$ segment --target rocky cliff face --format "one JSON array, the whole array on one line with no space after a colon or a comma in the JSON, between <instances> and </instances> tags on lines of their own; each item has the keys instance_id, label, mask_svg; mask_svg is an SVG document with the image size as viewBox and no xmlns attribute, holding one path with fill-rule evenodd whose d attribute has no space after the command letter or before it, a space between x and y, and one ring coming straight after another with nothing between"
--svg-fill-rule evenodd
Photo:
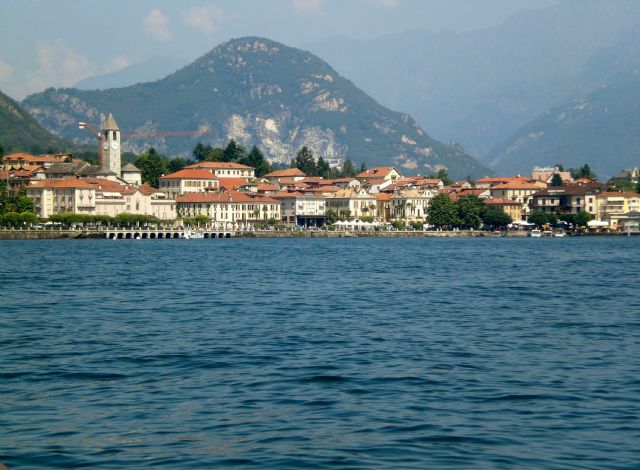
<instances>
[{"instance_id":1,"label":"rocky cliff face","mask_svg":"<svg viewBox=\"0 0 640 470\"><path fill-rule=\"evenodd\" d=\"M253 37L234 40L220 45L191 64L159 81L103 91L82 91L74 89L50 89L25 99L24 104L31 114L54 133L81 141L88 138L77 129L77 120L87 120L97 125L108 112L113 112L124 132L200 130L207 133L199 137L179 138L159 137L125 142L124 149L139 151L151 145L172 155L188 155L198 140L223 146L231 137L246 146L258 145L273 162L288 162L301 146L305 145L337 166L346 158L356 162L364 161L369 165L394 165L416 173L427 173L445 167L456 177L485 175L490 172L467 155L459 146L443 144L429 137L410 116L388 110L369 97L316 56L266 39Z\"/></svg>"}]
</instances>

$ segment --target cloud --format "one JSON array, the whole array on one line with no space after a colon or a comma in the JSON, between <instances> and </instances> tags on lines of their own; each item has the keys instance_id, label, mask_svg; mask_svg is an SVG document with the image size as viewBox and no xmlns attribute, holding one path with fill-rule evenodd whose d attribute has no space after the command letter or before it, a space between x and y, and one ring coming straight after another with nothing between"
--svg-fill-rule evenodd
<instances>
[{"instance_id":1,"label":"cloud","mask_svg":"<svg viewBox=\"0 0 640 470\"><path fill-rule=\"evenodd\" d=\"M168 26L169 24L169 20L161 11L154 9L144 18L143 25L146 32L154 39L161 42L169 40L172 36L171 32Z\"/></svg>"},{"instance_id":2,"label":"cloud","mask_svg":"<svg viewBox=\"0 0 640 470\"><path fill-rule=\"evenodd\" d=\"M97 72L96 68L89 60L66 45L62 39L58 38L52 41L38 41L36 45L37 60L38 66L37 70L27 73L27 82L28 88L37 90L51 86L72 86L78 81L93 75Z\"/></svg>"},{"instance_id":3,"label":"cloud","mask_svg":"<svg viewBox=\"0 0 640 470\"><path fill-rule=\"evenodd\" d=\"M226 18L224 11L219 7L215 5L207 5L205 6L193 8L183 13L182 16L183 22L187 25L207 35L211 35L218 30L219 26Z\"/></svg>"},{"instance_id":4,"label":"cloud","mask_svg":"<svg viewBox=\"0 0 640 470\"><path fill-rule=\"evenodd\" d=\"M11 66L4 62L4 61L0 56L0 81L3 81L9 77L13 73L13 69Z\"/></svg>"},{"instance_id":5,"label":"cloud","mask_svg":"<svg viewBox=\"0 0 640 470\"><path fill-rule=\"evenodd\" d=\"M324 0L292 0L292 4L294 8L299 14L306 15L313 14L319 12L322 8L324 4Z\"/></svg>"},{"instance_id":6,"label":"cloud","mask_svg":"<svg viewBox=\"0 0 640 470\"><path fill-rule=\"evenodd\" d=\"M131 65L131 61L122 55L118 55L109 63L104 66L103 69L104 72L109 73L116 72L130 65Z\"/></svg>"}]
</instances>

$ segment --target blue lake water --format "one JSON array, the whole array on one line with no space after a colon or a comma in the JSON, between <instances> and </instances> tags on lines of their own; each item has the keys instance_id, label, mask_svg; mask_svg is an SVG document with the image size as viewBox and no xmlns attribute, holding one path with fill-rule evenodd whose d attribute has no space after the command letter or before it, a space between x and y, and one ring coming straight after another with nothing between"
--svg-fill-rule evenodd
<instances>
[{"instance_id":1,"label":"blue lake water","mask_svg":"<svg viewBox=\"0 0 640 470\"><path fill-rule=\"evenodd\" d=\"M640 457L640 237L550 239L362 239L63 241L0 241L0 461L13 469L90 467L109 468L481 468L638 468Z\"/></svg>"}]
</instances>

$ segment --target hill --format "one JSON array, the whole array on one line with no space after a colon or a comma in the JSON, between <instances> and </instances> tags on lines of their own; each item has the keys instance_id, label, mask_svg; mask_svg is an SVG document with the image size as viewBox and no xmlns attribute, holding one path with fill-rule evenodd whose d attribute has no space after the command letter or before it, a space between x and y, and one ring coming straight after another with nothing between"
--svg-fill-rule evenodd
<instances>
[{"instance_id":1,"label":"hill","mask_svg":"<svg viewBox=\"0 0 640 470\"><path fill-rule=\"evenodd\" d=\"M499 173L528 172L533 165L544 165L560 163L574 167L587 163L602 177L612 176L619 170L640 165L640 134L637 129L640 122L640 28L624 35L614 46L595 55L582 72L585 77L604 77L596 90L575 97L545 111L520 128L495 151L495 158L490 163Z\"/></svg>"},{"instance_id":2,"label":"hill","mask_svg":"<svg viewBox=\"0 0 640 470\"><path fill-rule=\"evenodd\" d=\"M5 94L0 91L0 146L5 154L17 151L23 151L37 154L49 151L57 152L62 151L68 151L71 144L63 139L52 134L40 126L36 120L23 110L20 104Z\"/></svg>"},{"instance_id":3,"label":"hill","mask_svg":"<svg viewBox=\"0 0 640 470\"><path fill-rule=\"evenodd\" d=\"M347 157L355 162L365 161L367 165L394 165L411 172L424 174L445 167L456 178L484 176L490 172L454 144L446 145L433 139L408 115L392 111L379 104L313 54L266 39L252 37L232 40L218 46L189 65L158 81L102 91L83 91L75 89L52 89L27 97L22 104L44 127L69 138L83 142L88 137L77 129L76 121L85 120L97 124L109 112L113 112L123 132L148 131L177 131L201 129L209 131L203 140L214 145L224 145L231 137L247 147L255 143L275 162L288 162L302 145L307 145L317 155L335 163ZM139 151L150 144L171 155L188 155L198 138L159 138L125 143L124 150Z\"/></svg>"},{"instance_id":4,"label":"hill","mask_svg":"<svg viewBox=\"0 0 640 470\"><path fill-rule=\"evenodd\" d=\"M339 37L305 46L330 63L341 73L349 77L366 92L386 106L407 111L437 139L446 140L454 138L471 154L486 163L495 156L493 150L529 121L548 109L581 94L595 90L601 83L602 75L585 75L581 72L594 55L614 45L622 34L640 23L640 2L629 0L606 2L599 0L563 0L556 5L542 9L521 11L498 25L478 30L459 32L446 31L436 32L416 30L359 42Z\"/></svg>"}]
</instances>

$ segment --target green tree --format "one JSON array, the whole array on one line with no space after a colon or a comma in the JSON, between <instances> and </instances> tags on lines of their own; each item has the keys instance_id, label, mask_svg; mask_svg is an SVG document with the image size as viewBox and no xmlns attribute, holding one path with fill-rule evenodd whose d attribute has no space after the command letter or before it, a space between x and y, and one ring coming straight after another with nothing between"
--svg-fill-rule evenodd
<instances>
[{"instance_id":1,"label":"green tree","mask_svg":"<svg viewBox=\"0 0 640 470\"><path fill-rule=\"evenodd\" d=\"M636 186L635 191L638 193L640 193L640 179Z\"/></svg>"},{"instance_id":2,"label":"green tree","mask_svg":"<svg viewBox=\"0 0 640 470\"><path fill-rule=\"evenodd\" d=\"M169 173L173 173L181 170L190 163L187 159L180 157L176 157L174 158L169 160L167 165Z\"/></svg>"},{"instance_id":3,"label":"green tree","mask_svg":"<svg viewBox=\"0 0 640 470\"><path fill-rule=\"evenodd\" d=\"M582 211L575 214L574 215L573 220L574 218L574 225L580 227L582 227L587 226L588 222L589 222L593 219L593 215L588 212Z\"/></svg>"},{"instance_id":4,"label":"green tree","mask_svg":"<svg viewBox=\"0 0 640 470\"><path fill-rule=\"evenodd\" d=\"M439 170L435 176L435 178L442 180L444 185L446 186L450 186L453 182L449 175L447 169L443 168Z\"/></svg>"},{"instance_id":5,"label":"green tree","mask_svg":"<svg viewBox=\"0 0 640 470\"><path fill-rule=\"evenodd\" d=\"M367 166L365 162L363 161L362 160L361 165L359 171L359 173L362 173L367 171Z\"/></svg>"},{"instance_id":6,"label":"green tree","mask_svg":"<svg viewBox=\"0 0 640 470\"><path fill-rule=\"evenodd\" d=\"M166 157L161 155L152 147L147 152L143 152L135 162L135 166L141 170L142 174L142 181L156 188L158 187L159 177L168 172L168 165Z\"/></svg>"},{"instance_id":7,"label":"green tree","mask_svg":"<svg viewBox=\"0 0 640 470\"><path fill-rule=\"evenodd\" d=\"M341 173L341 177L345 178L354 177L356 174L355 168L352 163L351 160L347 159L343 162L343 164Z\"/></svg>"},{"instance_id":8,"label":"green tree","mask_svg":"<svg viewBox=\"0 0 640 470\"><path fill-rule=\"evenodd\" d=\"M477 229L482 223L481 215L484 209L484 204L480 198L473 196L465 196L458 199L455 203L459 222L462 226Z\"/></svg>"},{"instance_id":9,"label":"green tree","mask_svg":"<svg viewBox=\"0 0 640 470\"><path fill-rule=\"evenodd\" d=\"M231 139L226 146L223 151L223 156L222 161L227 162L239 162L244 159L247 155L247 151L243 146L238 144L234 139Z\"/></svg>"},{"instance_id":10,"label":"green tree","mask_svg":"<svg viewBox=\"0 0 640 470\"><path fill-rule=\"evenodd\" d=\"M271 171L271 167L269 163L265 158L263 154L258 147L254 145L251 150L239 163L250 166L255 168L255 176L259 178L263 176Z\"/></svg>"},{"instance_id":11,"label":"green tree","mask_svg":"<svg viewBox=\"0 0 640 470\"><path fill-rule=\"evenodd\" d=\"M512 223L512 218L502 210L488 207L486 207L481 216L483 223L488 226L497 227L504 227Z\"/></svg>"},{"instance_id":12,"label":"green tree","mask_svg":"<svg viewBox=\"0 0 640 470\"><path fill-rule=\"evenodd\" d=\"M317 166L317 172L318 176L320 176L326 179L331 178L331 168L329 164L326 160L325 161L321 155L318 159Z\"/></svg>"},{"instance_id":13,"label":"green tree","mask_svg":"<svg viewBox=\"0 0 640 470\"><path fill-rule=\"evenodd\" d=\"M551 186L562 186L563 182L563 180L561 176L557 173L555 173L552 178L551 183L550 181Z\"/></svg>"},{"instance_id":14,"label":"green tree","mask_svg":"<svg viewBox=\"0 0 640 470\"><path fill-rule=\"evenodd\" d=\"M529 222L534 224L539 227L543 226L543 225L547 224L549 219L548 214L542 211L534 211L529 215L528 220Z\"/></svg>"},{"instance_id":15,"label":"green tree","mask_svg":"<svg viewBox=\"0 0 640 470\"><path fill-rule=\"evenodd\" d=\"M459 219L458 221L457 209L455 204L447 194L441 193L432 198L427 213L429 223L438 227L458 226Z\"/></svg>"},{"instance_id":16,"label":"green tree","mask_svg":"<svg viewBox=\"0 0 640 470\"><path fill-rule=\"evenodd\" d=\"M595 180L597 179L597 175L593 171L588 164L585 163L583 166L576 169L573 168L569 169L571 176L575 179L581 178L585 178Z\"/></svg>"},{"instance_id":17,"label":"green tree","mask_svg":"<svg viewBox=\"0 0 640 470\"><path fill-rule=\"evenodd\" d=\"M297 168L309 176L317 176L318 172L316 161L314 156L312 152L304 145L297 153L295 159L295 164Z\"/></svg>"},{"instance_id":18,"label":"green tree","mask_svg":"<svg viewBox=\"0 0 640 470\"><path fill-rule=\"evenodd\" d=\"M212 149L210 145L205 146L202 142L198 142L192 151L192 155L196 162L200 162L205 161L208 154Z\"/></svg>"}]
</instances>

